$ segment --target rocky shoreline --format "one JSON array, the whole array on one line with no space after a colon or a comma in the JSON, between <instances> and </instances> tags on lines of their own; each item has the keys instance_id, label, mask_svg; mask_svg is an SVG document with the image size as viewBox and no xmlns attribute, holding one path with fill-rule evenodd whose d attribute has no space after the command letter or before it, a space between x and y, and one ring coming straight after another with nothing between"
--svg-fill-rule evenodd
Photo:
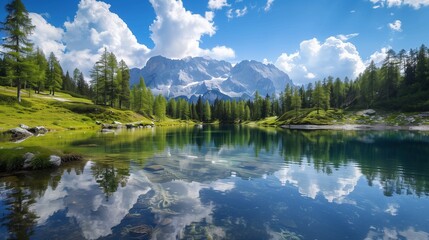
<instances>
[{"instance_id":1,"label":"rocky shoreline","mask_svg":"<svg viewBox=\"0 0 429 240\"><path fill-rule=\"evenodd\" d=\"M368 125L364 124L336 124L332 125L281 125L280 127L285 129L300 130L370 130L381 131L385 130L418 131L429 131L429 125L404 126L394 126L383 124Z\"/></svg>"}]
</instances>

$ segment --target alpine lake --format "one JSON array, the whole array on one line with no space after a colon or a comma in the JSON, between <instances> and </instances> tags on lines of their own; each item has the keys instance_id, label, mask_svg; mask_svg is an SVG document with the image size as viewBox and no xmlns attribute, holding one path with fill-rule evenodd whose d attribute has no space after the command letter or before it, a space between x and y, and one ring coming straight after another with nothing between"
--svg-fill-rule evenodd
<instances>
[{"instance_id":1,"label":"alpine lake","mask_svg":"<svg viewBox=\"0 0 429 240\"><path fill-rule=\"evenodd\" d=\"M39 171L31 171L3 174L0 178L0 238L35 239L271 239L429 239L429 133L402 131L306 131L234 126L205 126L201 127L163 128L124 130L109 134L93 131L50 132L44 136L32 137L21 143L0 143L0 148L9 149L42 147L78 153L84 156L83 161L65 163L58 168Z\"/></svg>"}]
</instances>

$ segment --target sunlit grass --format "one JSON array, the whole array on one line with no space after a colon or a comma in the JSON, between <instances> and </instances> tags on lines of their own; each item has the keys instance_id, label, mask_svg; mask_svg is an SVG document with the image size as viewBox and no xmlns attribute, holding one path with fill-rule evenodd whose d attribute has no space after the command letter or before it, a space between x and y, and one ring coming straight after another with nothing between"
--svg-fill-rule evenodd
<instances>
[{"instance_id":1,"label":"sunlit grass","mask_svg":"<svg viewBox=\"0 0 429 240\"><path fill-rule=\"evenodd\" d=\"M126 110L120 110L102 106L94 105L90 100L82 98L77 98L65 93L58 92L54 97L44 93L41 94L29 93L23 89L22 94L22 102L20 105L16 100L16 95L15 88L5 87L0 87L0 130L4 130L16 127L21 123L30 126L44 126L51 130L84 129L89 129L98 128L96 121L106 122L117 121L125 123L129 122L146 121L151 121L132 111Z\"/></svg>"}]
</instances>

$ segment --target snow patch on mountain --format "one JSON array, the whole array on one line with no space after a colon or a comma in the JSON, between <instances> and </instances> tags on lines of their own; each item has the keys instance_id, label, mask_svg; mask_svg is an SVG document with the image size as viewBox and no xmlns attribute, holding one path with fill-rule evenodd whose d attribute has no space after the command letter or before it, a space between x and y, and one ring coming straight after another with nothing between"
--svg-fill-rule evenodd
<instances>
[{"instance_id":1,"label":"snow patch on mountain","mask_svg":"<svg viewBox=\"0 0 429 240\"><path fill-rule=\"evenodd\" d=\"M286 84L293 84L288 75L271 64L267 65L256 61L243 61L233 66L230 62L216 60L205 57L190 57L180 60L170 59L160 56L150 58L143 69L139 69L135 68L130 70L131 80L131 85L138 84L140 77L144 78L147 87L151 89L154 94L161 94L168 98L186 97L188 99L198 96L206 95L210 100L217 95L221 98L248 98L253 96L257 90L260 95L273 94L278 94L285 89Z\"/></svg>"}]
</instances>

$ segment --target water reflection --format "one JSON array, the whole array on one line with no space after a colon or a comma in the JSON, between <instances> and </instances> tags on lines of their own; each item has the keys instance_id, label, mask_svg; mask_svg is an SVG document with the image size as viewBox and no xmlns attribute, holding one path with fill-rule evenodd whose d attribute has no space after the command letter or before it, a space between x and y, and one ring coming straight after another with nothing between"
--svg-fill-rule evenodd
<instances>
[{"instance_id":1,"label":"water reflection","mask_svg":"<svg viewBox=\"0 0 429 240\"><path fill-rule=\"evenodd\" d=\"M392 238L429 239L429 212L428 203L429 135L421 133L398 132L284 131L231 126L227 127L181 128L128 131L107 135L92 133L62 141L60 147L69 151L85 153L90 161L67 165L59 169L0 178L2 223L0 235L21 239L96 238L186 239L192 237L198 239L298 239L304 238L333 239L353 238L362 239Z\"/></svg>"}]
</instances>

